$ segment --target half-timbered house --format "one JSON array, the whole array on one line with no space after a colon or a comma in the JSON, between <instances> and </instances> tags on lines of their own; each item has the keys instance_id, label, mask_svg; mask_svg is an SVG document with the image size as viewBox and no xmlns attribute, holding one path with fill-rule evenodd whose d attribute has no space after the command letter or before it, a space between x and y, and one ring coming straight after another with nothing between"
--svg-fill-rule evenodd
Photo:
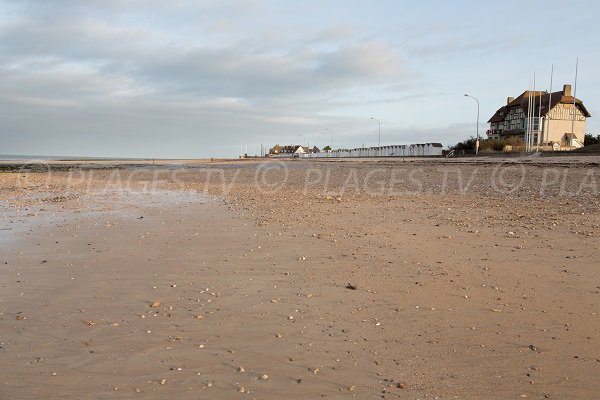
<instances>
[{"instance_id":1,"label":"half-timbered house","mask_svg":"<svg viewBox=\"0 0 600 400\"><path fill-rule=\"evenodd\" d=\"M563 148L570 149L582 147L584 140L586 119L591 116L581 100L574 97L571 92L571 85L565 84L562 91L550 93L543 91L526 91L516 98L509 97L505 106L500 107L489 120L490 128L487 133L490 138L500 140L515 138L525 141L529 132L531 143L535 146L551 146L557 144Z\"/></svg>"}]
</instances>

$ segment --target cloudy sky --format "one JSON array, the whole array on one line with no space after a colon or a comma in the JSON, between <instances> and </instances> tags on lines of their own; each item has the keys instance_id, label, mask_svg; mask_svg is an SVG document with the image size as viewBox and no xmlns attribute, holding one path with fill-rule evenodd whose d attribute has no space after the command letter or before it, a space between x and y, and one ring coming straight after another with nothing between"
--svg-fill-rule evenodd
<instances>
[{"instance_id":1,"label":"cloudy sky","mask_svg":"<svg viewBox=\"0 0 600 400\"><path fill-rule=\"evenodd\" d=\"M588 120L588 132L600 134L600 50L600 6L590 1L376 1L298 1L222 0L218 1L152 0L59 0L18 1L0 0L0 154L186 158L238 156L241 149L253 154L260 151L260 145L300 143L323 146L333 141L335 148L377 145L378 125L370 116L381 120L382 144L404 144L439 141L448 146L475 133L476 103L463 95L466 91L481 101L481 131L486 132L486 121L505 100L526 90L535 71L539 89L550 89L550 65L554 64L554 90L574 81L575 57L580 59L577 93L594 117Z\"/></svg>"}]
</instances>

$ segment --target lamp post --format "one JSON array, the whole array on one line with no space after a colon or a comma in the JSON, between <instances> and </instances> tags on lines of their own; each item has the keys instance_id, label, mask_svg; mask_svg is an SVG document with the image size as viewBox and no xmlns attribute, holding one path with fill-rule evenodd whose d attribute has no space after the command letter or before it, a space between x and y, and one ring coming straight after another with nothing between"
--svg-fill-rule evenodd
<instances>
[{"instance_id":1,"label":"lamp post","mask_svg":"<svg viewBox=\"0 0 600 400\"><path fill-rule=\"evenodd\" d=\"M307 147L311 146L310 145L310 143L304 134L300 134L298 135L304 139L302 140L307 140Z\"/></svg>"},{"instance_id":2,"label":"lamp post","mask_svg":"<svg viewBox=\"0 0 600 400\"><path fill-rule=\"evenodd\" d=\"M479 145L479 120L480 108L480 104L477 98L468 94L463 95L466 97L468 97L474 99L477 103L477 122L476 131L477 136L475 148L476 153L474 154L478 155Z\"/></svg>"},{"instance_id":3,"label":"lamp post","mask_svg":"<svg viewBox=\"0 0 600 400\"><path fill-rule=\"evenodd\" d=\"M378 119L373 117L369 118L378 122L378 146L380 149L381 145L381 121Z\"/></svg>"},{"instance_id":4,"label":"lamp post","mask_svg":"<svg viewBox=\"0 0 600 400\"><path fill-rule=\"evenodd\" d=\"M330 145L332 151L333 149L333 132L329 129L327 128L323 129L331 134L331 141Z\"/></svg>"}]
</instances>

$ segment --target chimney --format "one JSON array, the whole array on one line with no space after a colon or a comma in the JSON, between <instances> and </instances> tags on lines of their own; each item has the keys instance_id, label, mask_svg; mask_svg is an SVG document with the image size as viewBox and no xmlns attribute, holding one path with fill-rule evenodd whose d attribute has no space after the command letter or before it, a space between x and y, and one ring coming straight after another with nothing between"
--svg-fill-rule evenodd
<instances>
[{"instance_id":1,"label":"chimney","mask_svg":"<svg viewBox=\"0 0 600 400\"><path fill-rule=\"evenodd\" d=\"M563 87L563 96L571 96L571 85L567 84L566 83Z\"/></svg>"},{"instance_id":2,"label":"chimney","mask_svg":"<svg viewBox=\"0 0 600 400\"><path fill-rule=\"evenodd\" d=\"M507 99L507 103L506 103L507 105L511 103L514 99L514 97L508 97Z\"/></svg>"}]
</instances>

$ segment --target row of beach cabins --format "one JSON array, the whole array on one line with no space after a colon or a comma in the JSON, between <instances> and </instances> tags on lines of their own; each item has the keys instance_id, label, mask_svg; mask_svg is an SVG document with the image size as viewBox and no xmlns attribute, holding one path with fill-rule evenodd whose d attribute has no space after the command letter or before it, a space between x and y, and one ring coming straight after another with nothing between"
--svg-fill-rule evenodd
<instances>
[{"instance_id":1,"label":"row of beach cabins","mask_svg":"<svg viewBox=\"0 0 600 400\"><path fill-rule=\"evenodd\" d=\"M440 143L426 143L422 144L398 145L392 145L377 147L364 147L351 149L321 150L315 146L311 148L306 146L296 145L284 146L276 145L269 150L268 157L282 158L287 157L310 158L342 158L365 157L428 157L443 156L443 145Z\"/></svg>"},{"instance_id":2,"label":"row of beach cabins","mask_svg":"<svg viewBox=\"0 0 600 400\"><path fill-rule=\"evenodd\" d=\"M305 152L298 155L301 158L342 158L365 157L430 157L443 155L443 147L441 143L426 143L424 144L396 145L392 145L377 147L346 149L338 149L330 151L312 152Z\"/></svg>"}]
</instances>

